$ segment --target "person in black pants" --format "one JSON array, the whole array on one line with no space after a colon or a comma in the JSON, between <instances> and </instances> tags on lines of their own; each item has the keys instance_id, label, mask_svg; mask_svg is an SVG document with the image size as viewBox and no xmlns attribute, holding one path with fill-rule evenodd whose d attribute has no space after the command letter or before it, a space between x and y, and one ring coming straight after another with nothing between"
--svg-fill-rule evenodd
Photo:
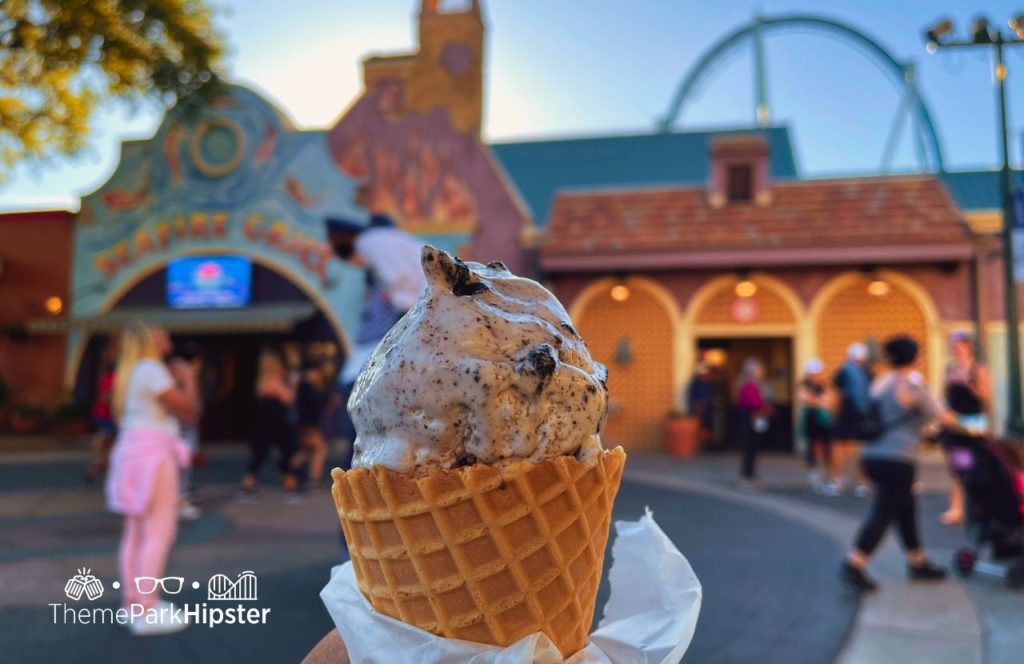
<instances>
[{"instance_id":1,"label":"person in black pants","mask_svg":"<svg viewBox=\"0 0 1024 664\"><path fill-rule=\"evenodd\" d=\"M873 440L865 441L862 453L862 468L874 487L874 501L869 514L856 537L854 547L841 567L841 580L860 592L874 590L878 585L865 572L868 562L890 525L895 524L907 558L909 578L914 581L937 580L945 577L945 571L930 562L922 551L918 528L916 502L913 490L916 454L923 426L935 420L950 421L953 417L941 411L923 384L923 379L914 366L919 352L917 343L909 337L899 336L888 341L884 347L885 356L892 370L874 381L870 390L871 405L881 425L881 434Z\"/></svg>"},{"instance_id":2,"label":"person in black pants","mask_svg":"<svg viewBox=\"0 0 1024 664\"><path fill-rule=\"evenodd\" d=\"M744 361L741 373L737 402L740 418L740 443L742 452L740 474L741 486L754 489L757 485L756 459L763 435L767 430L771 408L765 399L762 383L764 376L764 366L758 358L750 357Z\"/></svg>"},{"instance_id":3,"label":"person in black pants","mask_svg":"<svg viewBox=\"0 0 1024 664\"><path fill-rule=\"evenodd\" d=\"M290 411L295 400L298 377L289 374L283 358L277 352L266 350L260 354L257 383L253 433L250 450L250 458L240 488L244 495L256 492L259 473L272 447L279 447L279 461L278 466L281 471L283 489L289 494L297 494L297 477L288 464L294 452L296 435Z\"/></svg>"}]
</instances>

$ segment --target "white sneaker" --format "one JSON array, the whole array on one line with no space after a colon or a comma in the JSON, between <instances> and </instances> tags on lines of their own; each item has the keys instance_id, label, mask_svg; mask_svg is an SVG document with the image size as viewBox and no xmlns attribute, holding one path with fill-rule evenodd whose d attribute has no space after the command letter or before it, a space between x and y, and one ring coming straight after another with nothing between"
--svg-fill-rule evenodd
<instances>
[{"instance_id":1,"label":"white sneaker","mask_svg":"<svg viewBox=\"0 0 1024 664\"><path fill-rule=\"evenodd\" d=\"M188 521L195 520L201 517L202 513L200 509L197 506L186 499L183 499L179 505L178 515L179 519Z\"/></svg>"},{"instance_id":2,"label":"white sneaker","mask_svg":"<svg viewBox=\"0 0 1024 664\"><path fill-rule=\"evenodd\" d=\"M870 492L869 487L863 484L858 484L854 490L854 495L859 498L865 498L869 496Z\"/></svg>"},{"instance_id":3,"label":"white sneaker","mask_svg":"<svg viewBox=\"0 0 1024 664\"><path fill-rule=\"evenodd\" d=\"M151 610L157 612L158 620L151 622L144 616L134 620L128 626L133 636L151 636L173 634L184 630L190 625L184 615L180 621L173 618L174 605L163 600L158 600L156 604Z\"/></svg>"},{"instance_id":4,"label":"white sneaker","mask_svg":"<svg viewBox=\"0 0 1024 664\"><path fill-rule=\"evenodd\" d=\"M296 491L286 492L285 504L292 506L301 505L305 503L307 499L305 495Z\"/></svg>"},{"instance_id":5,"label":"white sneaker","mask_svg":"<svg viewBox=\"0 0 1024 664\"><path fill-rule=\"evenodd\" d=\"M843 488L841 484L836 482L828 482L823 485L821 494L830 497L837 497L841 495Z\"/></svg>"}]
</instances>

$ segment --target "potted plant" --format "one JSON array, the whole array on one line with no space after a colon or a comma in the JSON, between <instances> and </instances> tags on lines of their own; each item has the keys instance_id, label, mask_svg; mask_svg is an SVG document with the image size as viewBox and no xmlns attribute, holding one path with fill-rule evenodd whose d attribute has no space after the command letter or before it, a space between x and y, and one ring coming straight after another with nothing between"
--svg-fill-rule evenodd
<instances>
[{"instance_id":1,"label":"potted plant","mask_svg":"<svg viewBox=\"0 0 1024 664\"><path fill-rule=\"evenodd\" d=\"M663 423L663 432L666 450L671 456L679 458L690 458L696 455L699 449L700 422L698 418L679 410L674 410L669 413Z\"/></svg>"}]
</instances>

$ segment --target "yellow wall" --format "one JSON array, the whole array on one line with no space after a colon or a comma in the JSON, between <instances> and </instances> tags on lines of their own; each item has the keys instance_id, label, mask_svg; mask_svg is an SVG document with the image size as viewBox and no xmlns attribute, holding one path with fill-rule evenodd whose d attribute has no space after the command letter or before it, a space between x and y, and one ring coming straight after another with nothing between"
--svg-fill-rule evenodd
<instances>
[{"instance_id":1,"label":"yellow wall","mask_svg":"<svg viewBox=\"0 0 1024 664\"><path fill-rule=\"evenodd\" d=\"M580 333L586 341L594 358L607 366L609 371L609 415L604 437L608 445L622 444L632 448L659 448L661 443L660 423L673 407L675 398L673 386L673 326L669 311L649 289L633 284L628 299L621 302L611 299L609 286L596 293L584 304L575 321ZM617 356L617 348L628 338L631 357L629 362L623 364Z\"/></svg>"},{"instance_id":2,"label":"yellow wall","mask_svg":"<svg viewBox=\"0 0 1024 664\"><path fill-rule=\"evenodd\" d=\"M793 340L793 380L799 380L804 362L811 357L822 357L831 373L842 362L848 344L873 336L880 341L895 333L909 333L921 343L922 371L937 392L945 359L944 329L928 293L916 282L896 271L881 271L878 275L890 284L890 293L882 298L867 294L867 276L858 272L839 274L819 289L808 308L788 285L764 273L749 276L758 287L759 319L745 325L732 321L731 309L737 277L731 273L709 280L686 304L685 313L675 298L655 280L632 277L623 282L630 287L630 299L616 303L609 293L618 282L609 278L597 279L578 296L569 310L595 358L608 366L612 409L606 434L609 443L620 443L633 448L661 448L659 427L667 411L680 402L680 395L697 362L696 344L700 337L736 338L787 337ZM632 362L622 366L615 361L616 346L628 336L632 350Z\"/></svg>"}]
</instances>

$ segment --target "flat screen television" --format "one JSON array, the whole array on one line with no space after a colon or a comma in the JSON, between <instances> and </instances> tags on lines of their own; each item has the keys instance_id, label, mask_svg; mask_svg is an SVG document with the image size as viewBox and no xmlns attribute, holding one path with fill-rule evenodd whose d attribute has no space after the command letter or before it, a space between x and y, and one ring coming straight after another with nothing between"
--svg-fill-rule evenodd
<instances>
[{"instance_id":1,"label":"flat screen television","mask_svg":"<svg viewBox=\"0 0 1024 664\"><path fill-rule=\"evenodd\" d=\"M185 309L236 308L246 306L250 303L252 268L251 262L248 258L237 256L199 256L176 259L167 264L167 304L172 309Z\"/></svg>"}]
</instances>

